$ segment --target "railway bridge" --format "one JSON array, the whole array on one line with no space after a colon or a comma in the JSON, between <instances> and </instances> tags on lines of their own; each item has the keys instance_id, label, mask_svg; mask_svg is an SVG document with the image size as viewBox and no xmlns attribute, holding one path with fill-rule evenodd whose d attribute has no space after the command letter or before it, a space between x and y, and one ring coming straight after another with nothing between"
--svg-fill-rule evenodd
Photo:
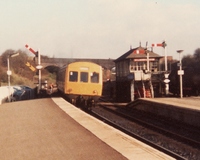
<instances>
[{"instance_id":1,"label":"railway bridge","mask_svg":"<svg viewBox=\"0 0 200 160\"><path fill-rule=\"evenodd\" d=\"M50 66L61 67L65 65L69 65L67 64L78 61L86 61L95 63L102 66L105 69L111 69L115 66L114 59L83 59L61 58L51 58L41 57L41 65L45 68Z\"/></svg>"},{"instance_id":2,"label":"railway bridge","mask_svg":"<svg viewBox=\"0 0 200 160\"><path fill-rule=\"evenodd\" d=\"M70 63L78 61L83 61L92 62L97 64L101 66L102 66L104 74L104 79L109 79L115 76L112 76L112 70L115 66L114 59L82 59L66 58L55 58L41 57L41 64L43 67L51 72L56 72L59 68L69 64ZM113 78L111 79L116 79L114 78Z\"/></svg>"}]
</instances>

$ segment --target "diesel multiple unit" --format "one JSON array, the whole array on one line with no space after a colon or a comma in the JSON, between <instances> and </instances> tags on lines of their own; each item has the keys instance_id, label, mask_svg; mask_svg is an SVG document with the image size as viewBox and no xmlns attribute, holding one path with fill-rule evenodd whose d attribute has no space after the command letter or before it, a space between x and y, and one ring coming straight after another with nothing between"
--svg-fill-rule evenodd
<instances>
[{"instance_id":1,"label":"diesel multiple unit","mask_svg":"<svg viewBox=\"0 0 200 160\"><path fill-rule=\"evenodd\" d=\"M102 72L102 68L101 66L91 62L73 62L64 67L61 68L58 72L57 76L57 80L58 90L63 93L65 97L67 97L70 102L77 105L92 106L98 99L102 94L103 81Z\"/></svg>"}]
</instances>

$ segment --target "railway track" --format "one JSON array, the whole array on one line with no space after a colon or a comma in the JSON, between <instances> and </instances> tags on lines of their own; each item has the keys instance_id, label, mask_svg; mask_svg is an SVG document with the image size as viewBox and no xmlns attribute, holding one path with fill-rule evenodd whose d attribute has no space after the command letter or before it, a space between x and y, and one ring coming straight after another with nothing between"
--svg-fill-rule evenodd
<instances>
[{"instance_id":1,"label":"railway track","mask_svg":"<svg viewBox=\"0 0 200 160\"><path fill-rule=\"evenodd\" d=\"M92 114L108 124L113 126L135 138L173 157L177 159L193 159L195 160L199 158L200 154L199 148L200 144L198 140L192 139L185 136L189 134L188 130L185 135L177 133L171 126L169 129L164 129L167 127L164 125L172 126L172 124L168 122L159 120L154 117L149 116L136 112L133 115L133 111L127 110L123 107L123 104L117 106L119 107L109 105L111 106L100 105L92 109ZM195 135L199 135L197 129Z\"/></svg>"}]
</instances>

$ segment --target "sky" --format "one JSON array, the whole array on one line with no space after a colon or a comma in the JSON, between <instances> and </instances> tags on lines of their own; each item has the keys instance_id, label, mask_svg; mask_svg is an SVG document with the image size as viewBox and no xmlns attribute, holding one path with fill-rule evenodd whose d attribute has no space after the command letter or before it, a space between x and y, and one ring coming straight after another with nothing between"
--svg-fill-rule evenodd
<instances>
[{"instance_id":1,"label":"sky","mask_svg":"<svg viewBox=\"0 0 200 160\"><path fill-rule=\"evenodd\" d=\"M166 50L167 56L173 56L174 59L178 59L179 55L176 51L180 49L184 50L183 55L193 55L195 50L200 47L200 0L33 0L29 1L25 0L8 0L4 1L0 1L0 55L8 49L18 50L19 49L29 52L24 46L27 44L36 51L39 50L42 55L59 58L77 58L114 59L119 57L130 49L130 46L135 49L140 44L145 47L147 41L150 48L153 43L161 43L165 40L167 44ZM164 49L161 47L153 48L154 52L160 55L164 55Z\"/></svg>"}]
</instances>

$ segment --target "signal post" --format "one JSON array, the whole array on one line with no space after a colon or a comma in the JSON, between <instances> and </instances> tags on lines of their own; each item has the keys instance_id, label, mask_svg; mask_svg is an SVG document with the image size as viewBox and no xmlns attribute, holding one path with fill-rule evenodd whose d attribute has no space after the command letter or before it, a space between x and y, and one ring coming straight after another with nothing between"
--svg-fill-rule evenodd
<instances>
[{"instance_id":1,"label":"signal post","mask_svg":"<svg viewBox=\"0 0 200 160\"><path fill-rule=\"evenodd\" d=\"M34 57L37 57L38 58L37 63L38 63L36 67L37 70L38 68L38 75L39 73L38 78L38 91L37 91L39 95L41 88L41 70L43 67L41 64L41 57L39 49L38 51L35 51L30 47L26 44L25 47L31 52L36 56Z\"/></svg>"},{"instance_id":2,"label":"signal post","mask_svg":"<svg viewBox=\"0 0 200 160\"><path fill-rule=\"evenodd\" d=\"M167 63L167 56L166 47L167 45L165 41L161 42L163 43L153 44L152 43L152 47L163 47L164 49L164 59L165 71L164 76L165 80L164 78L165 88L165 94L168 95L169 93L169 84L170 80L168 79L169 73Z\"/></svg>"},{"instance_id":3,"label":"signal post","mask_svg":"<svg viewBox=\"0 0 200 160\"><path fill-rule=\"evenodd\" d=\"M182 77L184 74L184 70L182 70L182 62L181 57L182 59L181 54L183 51L184 50L177 50L177 53L179 53L179 67L178 74L180 77L180 98L184 97L183 96L183 90Z\"/></svg>"}]
</instances>

